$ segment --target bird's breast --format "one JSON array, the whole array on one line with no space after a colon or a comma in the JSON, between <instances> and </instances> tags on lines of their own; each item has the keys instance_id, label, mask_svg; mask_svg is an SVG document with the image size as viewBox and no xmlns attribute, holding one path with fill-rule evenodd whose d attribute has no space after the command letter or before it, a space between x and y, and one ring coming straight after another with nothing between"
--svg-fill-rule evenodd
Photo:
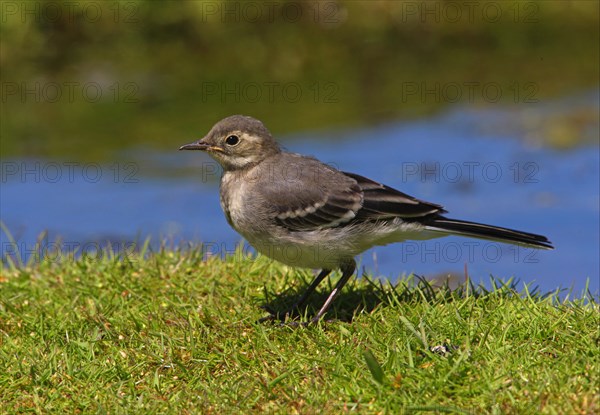
<instances>
[{"instance_id":1,"label":"bird's breast","mask_svg":"<svg viewBox=\"0 0 600 415\"><path fill-rule=\"evenodd\" d=\"M262 205L258 195L256 193L255 183L248 180L245 176L232 173L226 173L221 180L221 187L220 198L221 206L228 221L231 226L246 239L250 239L253 235L265 233L265 228L271 224L268 218L268 206Z\"/></svg>"},{"instance_id":2,"label":"bird's breast","mask_svg":"<svg viewBox=\"0 0 600 415\"><path fill-rule=\"evenodd\" d=\"M236 176L230 173L225 173L221 181L220 203L227 220L231 226L237 229L236 224L240 222L243 218L244 206L245 205L244 196L246 194L244 182L236 179Z\"/></svg>"}]
</instances>

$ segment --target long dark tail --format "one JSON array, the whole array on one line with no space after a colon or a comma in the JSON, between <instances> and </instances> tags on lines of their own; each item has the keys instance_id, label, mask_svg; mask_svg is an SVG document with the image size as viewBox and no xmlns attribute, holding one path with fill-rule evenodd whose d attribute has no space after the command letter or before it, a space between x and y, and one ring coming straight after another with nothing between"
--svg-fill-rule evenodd
<instances>
[{"instance_id":1,"label":"long dark tail","mask_svg":"<svg viewBox=\"0 0 600 415\"><path fill-rule=\"evenodd\" d=\"M508 243L544 249L555 249L547 237L541 235L484 224L466 221L451 219L440 216L428 220L425 224L428 229L458 235L498 241Z\"/></svg>"}]
</instances>

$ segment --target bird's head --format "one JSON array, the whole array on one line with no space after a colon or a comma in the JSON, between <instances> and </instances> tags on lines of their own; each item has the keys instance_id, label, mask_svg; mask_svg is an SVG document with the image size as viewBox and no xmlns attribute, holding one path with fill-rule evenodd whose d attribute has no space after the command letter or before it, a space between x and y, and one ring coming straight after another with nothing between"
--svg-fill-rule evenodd
<instances>
[{"instance_id":1,"label":"bird's head","mask_svg":"<svg viewBox=\"0 0 600 415\"><path fill-rule=\"evenodd\" d=\"M181 146L178 150L200 150L205 151L218 162L219 162L225 171L238 170L248 168L281 151L278 145L262 122L249 116L234 115L223 119L214 125L205 137L192 143Z\"/></svg>"}]
</instances>

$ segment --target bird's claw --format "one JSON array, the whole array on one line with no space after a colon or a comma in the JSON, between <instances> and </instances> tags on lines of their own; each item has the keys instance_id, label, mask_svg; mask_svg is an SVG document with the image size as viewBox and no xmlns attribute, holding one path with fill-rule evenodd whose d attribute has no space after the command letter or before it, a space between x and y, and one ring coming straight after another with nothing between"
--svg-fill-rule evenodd
<instances>
[{"instance_id":1,"label":"bird's claw","mask_svg":"<svg viewBox=\"0 0 600 415\"><path fill-rule=\"evenodd\" d=\"M269 313L269 315L258 320L259 324L268 321L273 321L277 320L282 323L284 323L289 319L294 316L298 316L298 310L296 306L292 307L286 311L280 312L273 310L270 306L265 305L260 307Z\"/></svg>"}]
</instances>

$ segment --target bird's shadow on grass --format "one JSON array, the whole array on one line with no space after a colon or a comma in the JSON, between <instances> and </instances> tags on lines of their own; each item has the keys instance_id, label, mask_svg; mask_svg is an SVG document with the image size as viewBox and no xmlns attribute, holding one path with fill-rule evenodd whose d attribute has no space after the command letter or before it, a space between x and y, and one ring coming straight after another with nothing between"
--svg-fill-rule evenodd
<instances>
[{"instance_id":1,"label":"bird's shadow on grass","mask_svg":"<svg viewBox=\"0 0 600 415\"><path fill-rule=\"evenodd\" d=\"M355 316L364 313L370 313L380 307L389 307L426 302L440 304L448 303L468 296L478 298L490 295L511 297L525 295L517 287L520 282L517 278L511 278L505 281L490 276L490 288L486 287L482 284L475 285L468 278L459 284L449 285L447 280L443 282L434 282L417 275L412 275L393 284L385 279L374 279L364 275L359 279L352 279L335 299L331 307L325 315L324 320L335 320L347 322L351 322ZM265 300L262 305L267 311L283 314L296 303L311 282L305 278L303 283L286 284L289 288L276 296L265 287ZM316 314L327 298L337 280L335 277L326 279L317 290L309 298L306 304L301 307L291 316L294 320L307 321ZM531 298L543 298L556 295L557 292L542 293L536 285L528 288L525 294Z\"/></svg>"},{"instance_id":2,"label":"bird's shadow on grass","mask_svg":"<svg viewBox=\"0 0 600 415\"><path fill-rule=\"evenodd\" d=\"M435 286L422 277L414 275L395 284L385 280L371 278L363 274L359 281L355 278L349 281L336 298L328 311L324 316L324 320L335 320L347 322L351 322L356 315L363 313L370 313L379 307L385 307L418 301L450 301L457 296L463 296L464 287L462 286L452 289L447 285ZM272 313L282 315L291 308L302 295L309 285L310 281L306 279L301 284L295 283L284 291L276 295L264 287L265 300L262 307ZM334 276L323 281L319 287L309 298L305 305L301 306L291 317L296 320L307 321L315 315L327 299L337 280Z\"/></svg>"}]
</instances>

